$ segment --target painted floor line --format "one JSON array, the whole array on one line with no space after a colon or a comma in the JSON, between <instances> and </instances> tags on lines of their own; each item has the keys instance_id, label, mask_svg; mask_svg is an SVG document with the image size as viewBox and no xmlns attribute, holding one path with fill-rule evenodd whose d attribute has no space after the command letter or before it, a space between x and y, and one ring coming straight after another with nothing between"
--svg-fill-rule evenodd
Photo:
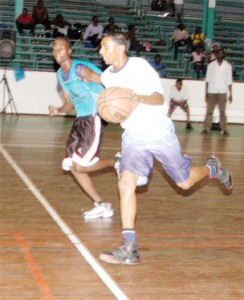
<instances>
[{"instance_id":1,"label":"painted floor line","mask_svg":"<svg viewBox=\"0 0 244 300\"><path fill-rule=\"evenodd\" d=\"M82 243L79 239L72 231L69 227L63 220L56 211L39 191L36 187L24 172L18 165L5 149L0 144L0 151L7 161L33 194L46 210L52 218L57 224L63 232L76 248L78 251L89 264L92 268L106 285L116 298L122 300L127 300L129 299L126 294L122 291L110 276L96 260L90 252Z\"/></svg>"}]
</instances>

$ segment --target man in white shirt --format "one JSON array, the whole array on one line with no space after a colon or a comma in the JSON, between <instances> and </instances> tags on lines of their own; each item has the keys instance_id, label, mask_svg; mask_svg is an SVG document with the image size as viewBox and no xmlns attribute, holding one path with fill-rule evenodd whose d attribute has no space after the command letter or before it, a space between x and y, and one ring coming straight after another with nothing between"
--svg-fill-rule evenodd
<instances>
[{"instance_id":1,"label":"man in white shirt","mask_svg":"<svg viewBox=\"0 0 244 300\"><path fill-rule=\"evenodd\" d=\"M97 16L93 16L92 19L92 23L89 24L86 29L83 36L83 40L88 41L90 41L93 48L99 46L103 33L103 29L104 29L102 25L98 23L98 18Z\"/></svg>"},{"instance_id":2,"label":"man in white shirt","mask_svg":"<svg viewBox=\"0 0 244 300\"><path fill-rule=\"evenodd\" d=\"M186 113L187 117L186 131L187 130L192 130L192 128L190 120L190 112L189 107L187 102L188 98L188 90L186 86L183 86L183 80L179 78L178 80L177 78L175 85L171 86L170 91L170 106L168 114L169 118L177 107L179 107Z\"/></svg>"},{"instance_id":3,"label":"man in white shirt","mask_svg":"<svg viewBox=\"0 0 244 300\"><path fill-rule=\"evenodd\" d=\"M226 108L227 98L227 94L229 91L229 102L232 103L232 88L233 76L232 67L230 63L224 59L225 55L224 49L218 49L216 56L216 60L208 64L206 78L206 95L207 109L205 119L203 125L203 129L202 134L206 135L210 132L212 122L214 110L217 104L219 108L220 118L220 122L221 134L225 136L228 135L227 126L227 120L225 112Z\"/></svg>"},{"instance_id":4,"label":"man in white shirt","mask_svg":"<svg viewBox=\"0 0 244 300\"><path fill-rule=\"evenodd\" d=\"M191 43L191 38L188 32L185 28L183 24L181 23L180 23L175 30L172 36L172 39L174 51L174 59L176 60L178 56L178 48L180 47L184 47L190 43Z\"/></svg>"}]
</instances>

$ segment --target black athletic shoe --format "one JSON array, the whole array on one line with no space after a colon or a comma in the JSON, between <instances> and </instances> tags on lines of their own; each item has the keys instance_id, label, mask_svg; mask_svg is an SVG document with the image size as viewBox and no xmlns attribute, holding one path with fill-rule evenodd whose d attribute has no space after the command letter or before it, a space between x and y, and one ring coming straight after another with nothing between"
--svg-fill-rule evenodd
<instances>
[{"instance_id":1,"label":"black athletic shoe","mask_svg":"<svg viewBox=\"0 0 244 300\"><path fill-rule=\"evenodd\" d=\"M208 133L208 130L204 129L201 133L203 135L208 135L209 131Z\"/></svg>"},{"instance_id":2,"label":"black athletic shoe","mask_svg":"<svg viewBox=\"0 0 244 300\"><path fill-rule=\"evenodd\" d=\"M189 121L186 125L185 130L187 131L191 131L193 129L191 124Z\"/></svg>"}]
</instances>

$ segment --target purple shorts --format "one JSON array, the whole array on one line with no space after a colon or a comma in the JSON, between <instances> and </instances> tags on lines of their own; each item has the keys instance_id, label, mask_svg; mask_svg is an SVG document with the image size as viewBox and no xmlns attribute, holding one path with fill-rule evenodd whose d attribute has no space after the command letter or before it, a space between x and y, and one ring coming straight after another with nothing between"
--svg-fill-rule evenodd
<instances>
[{"instance_id":1,"label":"purple shorts","mask_svg":"<svg viewBox=\"0 0 244 300\"><path fill-rule=\"evenodd\" d=\"M189 173L192 163L191 157L182 154L180 145L177 136L172 132L168 135L156 140L150 141L145 142L144 140L135 138L135 135L131 136L125 131L123 135L122 146L120 172L127 170L141 177L145 177L149 179L150 174L153 167L154 159L158 160L167 173L172 179L176 183L180 183L185 181L189 177Z\"/></svg>"}]
</instances>

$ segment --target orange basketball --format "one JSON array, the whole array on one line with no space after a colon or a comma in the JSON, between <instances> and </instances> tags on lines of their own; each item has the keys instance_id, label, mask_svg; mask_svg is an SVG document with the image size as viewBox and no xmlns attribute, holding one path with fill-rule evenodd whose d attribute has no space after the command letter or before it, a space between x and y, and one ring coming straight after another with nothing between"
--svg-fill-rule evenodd
<instances>
[{"instance_id":1,"label":"orange basketball","mask_svg":"<svg viewBox=\"0 0 244 300\"><path fill-rule=\"evenodd\" d=\"M134 110L138 103L137 95L131 90L118 87L110 87L103 90L99 96L97 106L98 104L98 113L105 121L113 123L119 123L125 121L129 116L133 110Z\"/></svg>"}]
</instances>

